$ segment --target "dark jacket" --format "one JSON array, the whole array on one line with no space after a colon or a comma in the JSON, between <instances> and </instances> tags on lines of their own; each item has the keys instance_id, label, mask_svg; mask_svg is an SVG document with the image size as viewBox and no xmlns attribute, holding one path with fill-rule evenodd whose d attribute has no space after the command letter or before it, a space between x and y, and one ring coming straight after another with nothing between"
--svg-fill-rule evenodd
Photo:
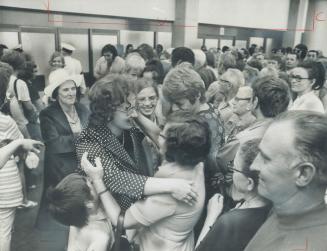
<instances>
[{"instance_id":1,"label":"dark jacket","mask_svg":"<svg viewBox=\"0 0 327 251\"><path fill-rule=\"evenodd\" d=\"M42 110L39 117L40 119L41 132L46 146L45 157L45 167L46 183L53 185L55 185L67 175L75 171L77 167L77 161L75 147L75 136L74 136L68 121L58 102L55 102L43 110ZM87 124L89 112L85 106L77 103L75 107L81 123L82 128L85 128Z\"/></svg>"},{"instance_id":2,"label":"dark jacket","mask_svg":"<svg viewBox=\"0 0 327 251\"><path fill-rule=\"evenodd\" d=\"M145 155L142 145L142 140L144 139L144 135L138 129L134 128L124 131L125 144L123 145L107 126L103 125L94 127L89 126L81 133L76 142L76 151L79 162L84 152L88 151L88 157L92 163L96 157L100 157L104 172L104 182L107 187L113 194L122 208L126 209L134 202L142 198L144 190L144 186L148 175L148 169L146 165ZM80 173L83 174L83 171L79 168Z\"/></svg>"}]
</instances>

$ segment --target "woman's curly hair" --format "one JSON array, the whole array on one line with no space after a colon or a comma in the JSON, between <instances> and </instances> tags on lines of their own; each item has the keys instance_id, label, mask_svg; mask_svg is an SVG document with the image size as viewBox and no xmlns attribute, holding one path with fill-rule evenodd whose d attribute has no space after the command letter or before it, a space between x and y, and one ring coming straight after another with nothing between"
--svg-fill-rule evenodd
<instances>
[{"instance_id":1,"label":"woman's curly hair","mask_svg":"<svg viewBox=\"0 0 327 251\"><path fill-rule=\"evenodd\" d=\"M95 126L104 125L111 121L116 110L118 106L119 106L126 101L129 93L129 79L123 75L113 74L107 76L103 78L98 81L91 87L89 95L90 105L91 114L89 118L89 126Z\"/></svg>"},{"instance_id":2,"label":"woman's curly hair","mask_svg":"<svg viewBox=\"0 0 327 251\"><path fill-rule=\"evenodd\" d=\"M166 146L166 150L165 157L167 161L172 162L177 162L177 164L194 166L200 162L205 160L209 152L210 148L210 133L208 124L204 121L199 119L189 119L181 123L174 123L167 129L166 134L166 140L165 142Z\"/></svg>"}]
</instances>

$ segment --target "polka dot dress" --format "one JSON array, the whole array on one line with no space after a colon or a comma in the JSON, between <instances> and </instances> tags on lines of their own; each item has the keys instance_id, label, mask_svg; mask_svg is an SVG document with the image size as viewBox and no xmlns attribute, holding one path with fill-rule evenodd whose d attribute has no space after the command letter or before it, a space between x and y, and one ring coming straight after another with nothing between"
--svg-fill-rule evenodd
<instances>
[{"instance_id":1,"label":"polka dot dress","mask_svg":"<svg viewBox=\"0 0 327 251\"><path fill-rule=\"evenodd\" d=\"M144 187L147 177L142 175L142 171L134 161L128 154L121 143L119 141L106 126L99 126L95 127L88 127L84 130L82 132L76 142L76 149L79 165L79 173L84 174L80 167L80 161L84 152L88 152L89 159L94 165L94 160L96 157L100 157L104 170L104 182L107 187L112 193L121 207L125 210L134 202L142 198L144 190ZM141 140L133 129L126 132L132 137L133 142L137 142ZM138 159L137 148L134 151L136 161Z\"/></svg>"}]
</instances>

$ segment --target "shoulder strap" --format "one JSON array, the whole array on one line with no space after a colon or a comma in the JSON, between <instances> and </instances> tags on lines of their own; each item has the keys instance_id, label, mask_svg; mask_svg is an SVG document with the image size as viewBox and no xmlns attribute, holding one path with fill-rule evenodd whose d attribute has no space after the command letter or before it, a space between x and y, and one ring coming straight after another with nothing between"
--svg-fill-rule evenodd
<instances>
[{"instance_id":1,"label":"shoulder strap","mask_svg":"<svg viewBox=\"0 0 327 251\"><path fill-rule=\"evenodd\" d=\"M16 80L14 82L14 92L17 99L18 101L17 87L17 81L20 79L16 78Z\"/></svg>"},{"instance_id":2,"label":"shoulder strap","mask_svg":"<svg viewBox=\"0 0 327 251\"><path fill-rule=\"evenodd\" d=\"M118 218L117 223L117 227L115 235L115 241L113 251L120 251L120 246L121 236L123 231L124 219L125 215L125 211L121 210L121 211Z\"/></svg>"}]
</instances>

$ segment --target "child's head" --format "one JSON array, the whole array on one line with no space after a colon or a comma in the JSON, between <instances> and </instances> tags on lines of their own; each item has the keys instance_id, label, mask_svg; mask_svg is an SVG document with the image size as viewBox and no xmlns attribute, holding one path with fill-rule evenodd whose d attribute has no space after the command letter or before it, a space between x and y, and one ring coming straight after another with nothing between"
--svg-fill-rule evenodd
<instances>
[{"instance_id":1,"label":"child's head","mask_svg":"<svg viewBox=\"0 0 327 251\"><path fill-rule=\"evenodd\" d=\"M55 188L49 188L47 193L47 197L49 201L49 210L51 214L56 220L65 225L71 226L75 226L80 228L84 226L88 223L88 218L89 214L90 204L93 205L97 201L97 197L92 186L86 178L80 175L76 174L70 174L63 179Z\"/></svg>"}]
</instances>

